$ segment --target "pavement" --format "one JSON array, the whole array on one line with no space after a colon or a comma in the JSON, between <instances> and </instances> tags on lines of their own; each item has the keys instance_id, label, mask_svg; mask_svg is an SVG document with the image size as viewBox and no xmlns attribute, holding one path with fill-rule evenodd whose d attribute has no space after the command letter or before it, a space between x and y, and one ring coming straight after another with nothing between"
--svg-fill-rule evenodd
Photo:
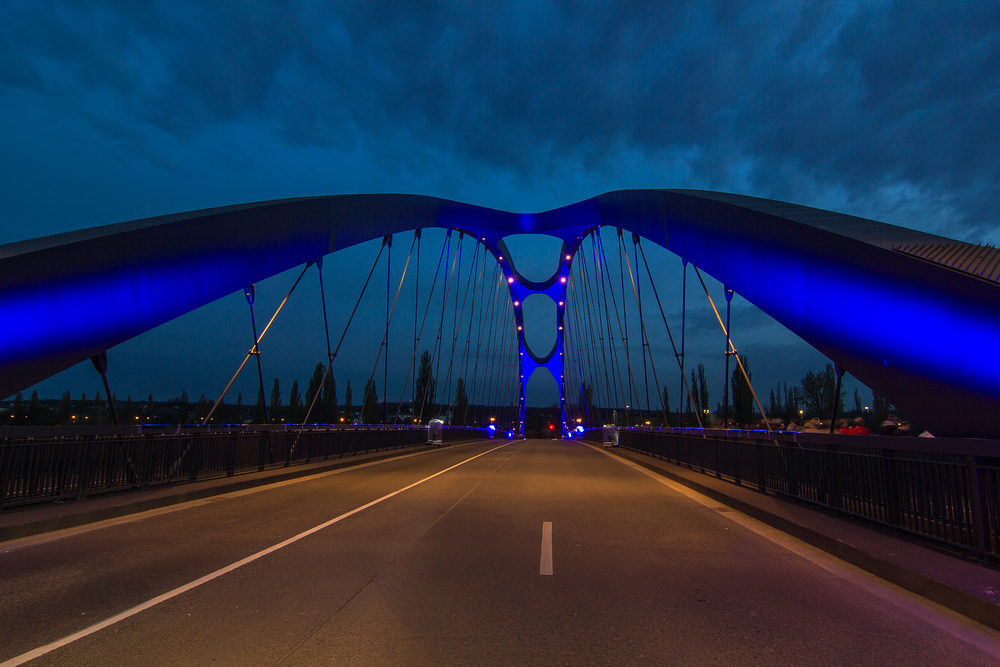
<instances>
[{"instance_id":1,"label":"pavement","mask_svg":"<svg viewBox=\"0 0 1000 667\"><path fill-rule=\"evenodd\" d=\"M759 491L619 447L609 451L620 457L629 460L820 549L844 561L994 629L1000 630L1000 571L940 545L826 509ZM94 495L83 499L4 509L0 514L0 542L68 528L235 491L435 449L426 445L371 453L248 474Z\"/></svg>"},{"instance_id":2,"label":"pavement","mask_svg":"<svg viewBox=\"0 0 1000 667\"><path fill-rule=\"evenodd\" d=\"M892 532L886 527L819 506L760 491L752 486L740 485L661 460L641 452L617 447L608 450L622 458L627 459L820 549L844 561L994 629L1000 630L1000 570L977 561L967 554L920 537L902 532Z\"/></svg>"},{"instance_id":3,"label":"pavement","mask_svg":"<svg viewBox=\"0 0 1000 667\"><path fill-rule=\"evenodd\" d=\"M214 477L192 482L179 482L90 495L78 499L4 508L0 513L0 543L6 541L74 527L199 499L317 474L333 470L434 449L436 446L418 445L351 455L284 467L269 468L263 471L224 477Z\"/></svg>"}]
</instances>

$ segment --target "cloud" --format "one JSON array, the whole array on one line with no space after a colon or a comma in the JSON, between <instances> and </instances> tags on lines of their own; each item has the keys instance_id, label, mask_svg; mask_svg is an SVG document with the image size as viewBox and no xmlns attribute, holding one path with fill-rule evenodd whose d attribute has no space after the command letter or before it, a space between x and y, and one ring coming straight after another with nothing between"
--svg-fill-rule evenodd
<instances>
[{"instance_id":1,"label":"cloud","mask_svg":"<svg viewBox=\"0 0 1000 667\"><path fill-rule=\"evenodd\" d=\"M332 7L310 2L109 3L15 2L0 10L4 48L0 87L43 95L53 104L84 109L100 94L118 98L120 119L103 118L106 128L121 122L149 126L186 140L227 124L252 121L290 145L368 151L417 171L408 155L435 152L451 158L431 167L448 173L463 166L512 173L523 187L557 178L628 187L629 175L618 168L623 153L647 171L667 162L682 185L735 190L815 204L834 203L851 212L878 214L885 220L972 237L988 231L998 199L995 120L1000 114L1000 39L992 28L1000 18L996 2L965 3L959 8L932 3L770 4L763 8L737 3L517 3L499 6L460 2L344 2Z\"/></svg>"}]
</instances>

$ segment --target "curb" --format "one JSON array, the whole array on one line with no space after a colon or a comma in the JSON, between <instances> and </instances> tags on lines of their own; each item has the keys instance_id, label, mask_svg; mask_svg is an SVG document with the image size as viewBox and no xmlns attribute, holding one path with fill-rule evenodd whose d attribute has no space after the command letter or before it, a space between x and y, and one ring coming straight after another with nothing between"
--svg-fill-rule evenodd
<instances>
[{"instance_id":1,"label":"curb","mask_svg":"<svg viewBox=\"0 0 1000 667\"><path fill-rule=\"evenodd\" d=\"M613 453L717 501L725 504L751 517L910 592L932 601L981 624L1000 631L1000 607L972 594L946 584L870 553L864 550L728 495L720 491L664 469L635 457L624 455L614 450L628 448L609 448ZM649 457L644 453L628 449L641 457Z\"/></svg>"}]
</instances>

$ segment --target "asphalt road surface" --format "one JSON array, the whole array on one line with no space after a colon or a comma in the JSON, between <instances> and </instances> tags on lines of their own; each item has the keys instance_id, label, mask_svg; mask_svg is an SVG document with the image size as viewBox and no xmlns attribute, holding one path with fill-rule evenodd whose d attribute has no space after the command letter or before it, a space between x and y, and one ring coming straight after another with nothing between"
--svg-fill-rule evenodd
<instances>
[{"instance_id":1,"label":"asphalt road surface","mask_svg":"<svg viewBox=\"0 0 1000 667\"><path fill-rule=\"evenodd\" d=\"M1000 664L999 635L937 609L736 513L582 443L533 440L461 445L222 496L73 531L0 544L0 664L61 665L994 665Z\"/></svg>"}]
</instances>

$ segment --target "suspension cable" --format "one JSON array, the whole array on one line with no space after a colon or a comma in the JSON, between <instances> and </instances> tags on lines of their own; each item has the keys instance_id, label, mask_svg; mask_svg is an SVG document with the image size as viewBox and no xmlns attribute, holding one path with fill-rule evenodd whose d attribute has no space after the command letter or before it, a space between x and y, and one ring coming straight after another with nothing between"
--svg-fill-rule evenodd
<instances>
[{"instance_id":1,"label":"suspension cable","mask_svg":"<svg viewBox=\"0 0 1000 667\"><path fill-rule=\"evenodd\" d=\"M328 375L332 375L332 363L337 355L362 299L383 251L385 246L383 242L368 275L350 316L334 351L331 354L328 347L328 358L329 362L322 379L312 400L301 425L306 424L322 391L325 382Z\"/></svg>"},{"instance_id":2,"label":"suspension cable","mask_svg":"<svg viewBox=\"0 0 1000 667\"><path fill-rule=\"evenodd\" d=\"M764 419L765 424L770 435L772 431L769 420L753 388L747 373L732 342L731 338L727 329L721 318L702 277L696 265L695 270L720 325L728 339L730 348L729 353L735 357L742 374L747 383L759 411Z\"/></svg>"},{"instance_id":3,"label":"suspension cable","mask_svg":"<svg viewBox=\"0 0 1000 667\"><path fill-rule=\"evenodd\" d=\"M251 356L257 355L259 365L259 343L263 338L279 313L287 302L290 296L297 286L308 268L312 265L313 261L311 260L307 263L264 329L259 335L255 335L255 341L254 345L248 353L234 375L216 401L212 408L202 421L202 424L206 424L212 415L221 403L225 396ZM261 375L261 392L263 395L262 380Z\"/></svg>"},{"instance_id":4,"label":"suspension cable","mask_svg":"<svg viewBox=\"0 0 1000 667\"><path fill-rule=\"evenodd\" d=\"M400 409L405 391L410 379L414 367L415 357L420 337L421 337L435 289L441 266L444 255L445 245L443 244L432 283L425 310L415 342L411 360L400 396ZM451 229L448 229L445 236L450 239ZM414 401L416 399L414 390Z\"/></svg>"},{"instance_id":5,"label":"suspension cable","mask_svg":"<svg viewBox=\"0 0 1000 667\"><path fill-rule=\"evenodd\" d=\"M686 391L689 402L689 404L697 404L693 397L692 391L688 383L684 372L683 363L683 354L678 354L677 350L665 313L649 268L648 262L645 256L644 250L640 244L639 250L643 258L644 265L660 311L674 354L675 359L680 367L680 373L682 382L682 386ZM703 428L700 418L696 410L695 415L699 428ZM683 410L683 395L679 409L679 415Z\"/></svg>"}]
</instances>

